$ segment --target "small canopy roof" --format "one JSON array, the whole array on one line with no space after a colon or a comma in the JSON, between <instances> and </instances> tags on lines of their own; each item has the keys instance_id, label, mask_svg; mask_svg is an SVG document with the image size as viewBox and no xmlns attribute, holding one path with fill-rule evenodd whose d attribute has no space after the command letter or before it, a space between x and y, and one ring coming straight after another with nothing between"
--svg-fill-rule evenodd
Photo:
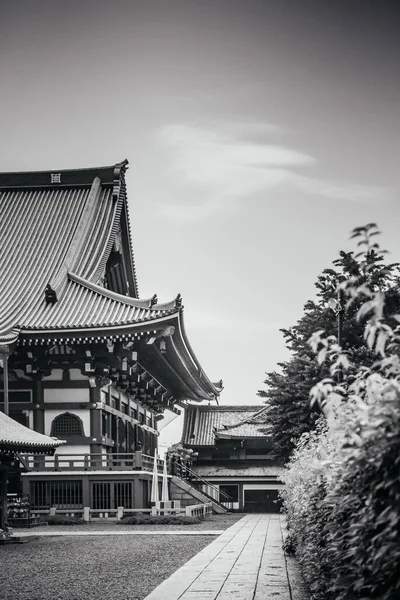
<instances>
[{"instance_id":1,"label":"small canopy roof","mask_svg":"<svg viewBox=\"0 0 400 600\"><path fill-rule=\"evenodd\" d=\"M0 452L8 451L38 453L47 453L52 454L56 447L60 446L66 442L62 440L55 439L36 432L22 425L4 413L0 411Z\"/></svg>"},{"instance_id":2,"label":"small canopy roof","mask_svg":"<svg viewBox=\"0 0 400 600\"><path fill-rule=\"evenodd\" d=\"M244 465L242 461L227 465L214 464L210 465L196 465L196 473L203 478L216 477L229 477L233 478L248 477L261 477L280 478L286 470L280 465L271 461L270 464L259 464L255 461L246 461Z\"/></svg>"},{"instance_id":3,"label":"small canopy roof","mask_svg":"<svg viewBox=\"0 0 400 600\"><path fill-rule=\"evenodd\" d=\"M242 439L268 436L267 407L263 405L234 405L228 406L188 405L185 410L185 417L183 429L182 442L185 446L213 446L218 438L238 438Z\"/></svg>"},{"instance_id":4,"label":"small canopy roof","mask_svg":"<svg viewBox=\"0 0 400 600\"><path fill-rule=\"evenodd\" d=\"M264 438L270 434L270 427L267 421L267 414L268 408L264 407L253 415L245 418L233 425L223 425L223 427L215 431L215 437L219 439L228 439L237 438L241 439L250 438Z\"/></svg>"}]
</instances>

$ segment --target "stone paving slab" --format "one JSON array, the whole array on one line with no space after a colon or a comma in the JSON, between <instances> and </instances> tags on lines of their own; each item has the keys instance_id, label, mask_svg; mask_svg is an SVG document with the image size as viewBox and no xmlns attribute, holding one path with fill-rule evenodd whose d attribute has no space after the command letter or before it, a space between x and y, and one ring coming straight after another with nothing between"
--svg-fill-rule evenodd
<instances>
[{"instance_id":1,"label":"stone paving slab","mask_svg":"<svg viewBox=\"0 0 400 600\"><path fill-rule=\"evenodd\" d=\"M303 592L296 588L302 582L298 579L295 587L291 583L282 546L283 537L280 516L268 514L252 514L244 517L222 533L219 537L190 560L148 595L145 600L304 600Z\"/></svg>"},{"instance_id":2,"label":"stone paving slab","mask_svg":"<svg viewBox=\"0 0 400 600\"><path fill-rule=\"evenodd\" d=\"M168 531L163 530L135 531L108 530L106 531L102 530L96 531L54 531L50 532L46 531L40 531L36 530L32 531L23 529L25 530L14 530L14 536L33 537L37 538L47 536L99 536L122 535L177 535L200 536L218 536L224 532L224 530L217 530L187 531L183 530L179 531L174 530Z\"/></svg>"}]
</instances>

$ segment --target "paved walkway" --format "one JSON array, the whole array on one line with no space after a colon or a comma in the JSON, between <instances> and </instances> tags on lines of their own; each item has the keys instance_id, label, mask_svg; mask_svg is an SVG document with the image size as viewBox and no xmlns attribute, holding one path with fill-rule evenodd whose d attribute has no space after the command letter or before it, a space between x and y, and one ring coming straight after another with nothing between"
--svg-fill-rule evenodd
<instances>
[{"instance_id":1,"label":"paved walkway","mask_svg":"<svg viewBox=\"0 0 400 600\"><path fill-rule=\"evenodd\" d=\"M99 536L122 535L168 535L213 536L217 536L225 532L223 530L203 530L199 531L189 530L162 530L130 531L114 529L113 530L67 531L50 531L36 530L14 529L13 537L33 537L35 538L47 536Z\"/></svg>"},{"instance_id":2,"label":"paved walkway","mask_svg":"<svg viewBox=\"0 0 400 600\"><path fill-rule=\"evenodd\" d=\"M282 549L283 534L280 515L254 514L247 515L226 530L215 540L189 561L148 595L145 600L307 600L301 580L295 565L287 561Z\"/></svg>"}]
</instances>

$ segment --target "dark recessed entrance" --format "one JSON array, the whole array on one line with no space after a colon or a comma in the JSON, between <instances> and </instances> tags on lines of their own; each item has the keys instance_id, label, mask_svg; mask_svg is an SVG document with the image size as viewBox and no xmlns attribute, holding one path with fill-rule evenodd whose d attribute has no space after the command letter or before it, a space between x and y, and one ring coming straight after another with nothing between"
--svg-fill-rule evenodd
<instances>
[{"instance_id":1,"label":"dark recessed entrance","mask_svg":"<svg viewBox=\"0 0 400 600\"><path fill-rule=\"evenodd\" d=\"M248 512L279 513L282 504L278 490L245 490L244 495L244 512Z\"/></svg>"}]
</instances>

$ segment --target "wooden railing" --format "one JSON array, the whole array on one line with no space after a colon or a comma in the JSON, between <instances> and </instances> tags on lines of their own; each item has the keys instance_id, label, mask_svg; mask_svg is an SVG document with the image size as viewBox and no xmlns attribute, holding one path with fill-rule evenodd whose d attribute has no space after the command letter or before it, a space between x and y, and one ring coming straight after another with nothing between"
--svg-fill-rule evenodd
<instances>
[{"instance_id":1,"label":"wooden railing","mask_svg":"<svg viewBox=\"0 0 400 600\"><path fill-rule=\"evenodd\" d=\"M86 454L56 454L52 456L32 454L33 455L23 455L24 466L33 471L90 471L119 470L123 471L132 470L136 470L153 471L154 458L139 451L134 453ZM158 472L162 474L163 466L163 461L158 459Z\"/></svg>"}]
</instances>

